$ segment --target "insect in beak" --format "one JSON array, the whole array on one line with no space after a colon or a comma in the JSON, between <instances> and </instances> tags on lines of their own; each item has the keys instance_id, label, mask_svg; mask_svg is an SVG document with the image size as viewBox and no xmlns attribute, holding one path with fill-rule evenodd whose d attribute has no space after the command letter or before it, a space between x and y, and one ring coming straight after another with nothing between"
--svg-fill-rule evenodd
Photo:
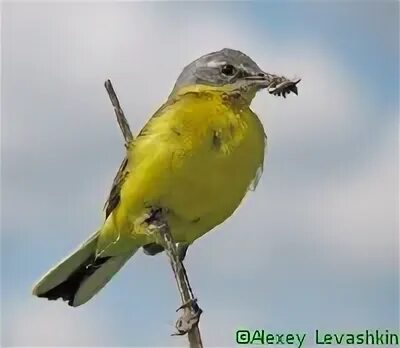
<instances>
[{"instance_id":1,"label":"insect in beak","mask_svg":"<svg viewBox=\"0 0 400 348\"><path fill-rule=\"evenodd\" d=\"M259 73L258 75L250 76L244 78L249 81L253 81L261 88L267 88L269 93L278 96L282 95L285 99L287 94L293 93L298 95L297 84L302 80L300 79L293 81L281 76L278 76L266 73Z\"/></svg>"},{"instance_id":2,"label":"insect in beak","mask_svg":"<svg viewBox=\"0 0 400 348\"><path fill-rule=\"evenodd\" d=\"M268 87L268 91L269 93L274 95L281 96L281 95L285 98L286 98L286 94L290 94L290 92L292 92L298 96L298 92L297 85L301 80L302 79L295 80L297 81L292 81L285 78L282 79L285 79L281 82L274 80Z\"/></svg>"}]
</instances>

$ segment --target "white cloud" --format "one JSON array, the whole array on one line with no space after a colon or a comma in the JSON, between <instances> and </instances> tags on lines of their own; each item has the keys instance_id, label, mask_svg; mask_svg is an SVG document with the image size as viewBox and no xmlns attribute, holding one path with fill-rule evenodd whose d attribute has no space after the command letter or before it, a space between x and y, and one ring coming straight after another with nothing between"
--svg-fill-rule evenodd
<instances>
[{"instance_id":1,"label":"white cloud","mask_svg":"<svg viewBox=\"0 0 400 348\"><path fill-rule=\"evenodd\" d=\"M340 176L329 182L321 189L310 192L306 213L308 218L316 227L312 230L313 237L331 258L344 266L348 263L367 264L369 269L377 267L390 267L390 263L395 266L399 251L398 210L398 161L396 143L387 138L378 154L374 154L359 172L349 174L345 172Z\"/></svg>"},{"instance_id":2,"label":"white cloud","mask_svg":"<svg viewBox=\"0 0 400 348\"><path fill-rule=\"evenodd\" d=\"M105 345L105 342L109 342L106 333L110 328L110 322L105 326L105 320L94 313L89 314L86 310L77 310L59 303L52 303L52 305L42 306L36 298L30 302L26 301L20 303L12 309L12 312L7 312L7 319L3 324L3 330L2 345L7 346L97 346Z\"/></svg>"}]
</instances>

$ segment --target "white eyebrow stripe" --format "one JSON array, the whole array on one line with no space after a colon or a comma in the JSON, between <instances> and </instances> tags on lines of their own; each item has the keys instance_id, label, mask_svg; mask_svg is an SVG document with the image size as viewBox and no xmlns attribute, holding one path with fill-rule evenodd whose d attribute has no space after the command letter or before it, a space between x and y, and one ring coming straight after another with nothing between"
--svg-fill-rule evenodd
<instances>
[{"instance_id":1,"label":"white eyebrow stripe","mask_svg":"<svg viewBox=\"0 0 400 348\"><path fill-rule=\"evenodd\" d=\"M221 66L226 64L226 62L225 61L221 61L217 62L215 61L211 61L207 63L207 67L213 68Z\"/></svg>"}]
</instances>

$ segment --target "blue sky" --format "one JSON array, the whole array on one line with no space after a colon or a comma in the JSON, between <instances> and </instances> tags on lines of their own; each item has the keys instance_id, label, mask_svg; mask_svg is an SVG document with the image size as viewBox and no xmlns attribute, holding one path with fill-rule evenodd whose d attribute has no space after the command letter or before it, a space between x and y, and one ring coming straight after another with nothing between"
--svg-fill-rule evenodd
<instances>
[{"instance_id":1,"label":"blue sky","mask_svg":"<svg viewBox=\"0 0 400 348\"><path fill-rule=\"evenodd\" d=\"M234 346L234 330L239 327L262 328L275 332L326 330L358 330L368 328L395 328L399 326L398 101L399 87L398 2L313 2L269 1L265 2L111 3L3 3L2 15L2 344L6 346L34 345L39 346L183 346L185 338L171 337L179 300L166 256L148 257L138 253L103 291L85 306L73 309L60 302L49 302L30 296L31 286L41 274L72 250L96 229L102 221L102 206L123 153L122 141L103 84L106 78L112 79L133 130L137 132L168 95L181 69L200 55L226 47L239 49L248 54L267 72L302 78L298 97L290 96L285 100L260 93L252 106L263 122L270 140L264 174L256 191L249 193L242 205L229 220L201 239L189 250L187 265L196 294L204 311L201 326L206 346Z\"/></svg>"}]
</instances>

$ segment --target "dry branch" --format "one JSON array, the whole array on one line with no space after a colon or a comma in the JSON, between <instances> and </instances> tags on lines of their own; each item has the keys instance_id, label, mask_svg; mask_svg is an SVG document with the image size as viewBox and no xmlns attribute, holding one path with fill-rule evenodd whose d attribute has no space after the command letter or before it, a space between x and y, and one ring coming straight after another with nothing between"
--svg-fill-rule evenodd
<instances>
[{"instance_id":1,"label":"dry branch","mask_svg":"<svg viewBox=\"0 0 400 348\"><path fill-rule=\"evenodd\" d=\"M123 111L121 107L117 96L110 80L105 81L105 87L108 93L111 102L114 108L114 111L117 118L117 121L119 125L125 141L125 145L127 145L133 140L133 136L128 123L126 119Z\"/></svg>"},{"instance_id":2,"label":"dry branch","mask_svg":"<svg viewBox=\"0 0 400 348\"><path fill-rule=\"evenodd\" d=\"M152 216L153 226L157 228L159 234L162 239L167 255L169 258L172 269L174 273L181 299L183 305L178 309L183 309L183 313L176 323L176 327L178 331L177 335L181 335L188 334L189 344L190 348L203 348L200 332L198 325L199 319L202 311L198 306L196 300L193 295L185 268L179 257L176 245L173 239L168 225L166 221L164 212L160 208ZM125 141L125 147L133 140L133 136L118 99L110 80L106 80L105 86L114 109L116 117Z\"/></svg>"}]
</instances>

